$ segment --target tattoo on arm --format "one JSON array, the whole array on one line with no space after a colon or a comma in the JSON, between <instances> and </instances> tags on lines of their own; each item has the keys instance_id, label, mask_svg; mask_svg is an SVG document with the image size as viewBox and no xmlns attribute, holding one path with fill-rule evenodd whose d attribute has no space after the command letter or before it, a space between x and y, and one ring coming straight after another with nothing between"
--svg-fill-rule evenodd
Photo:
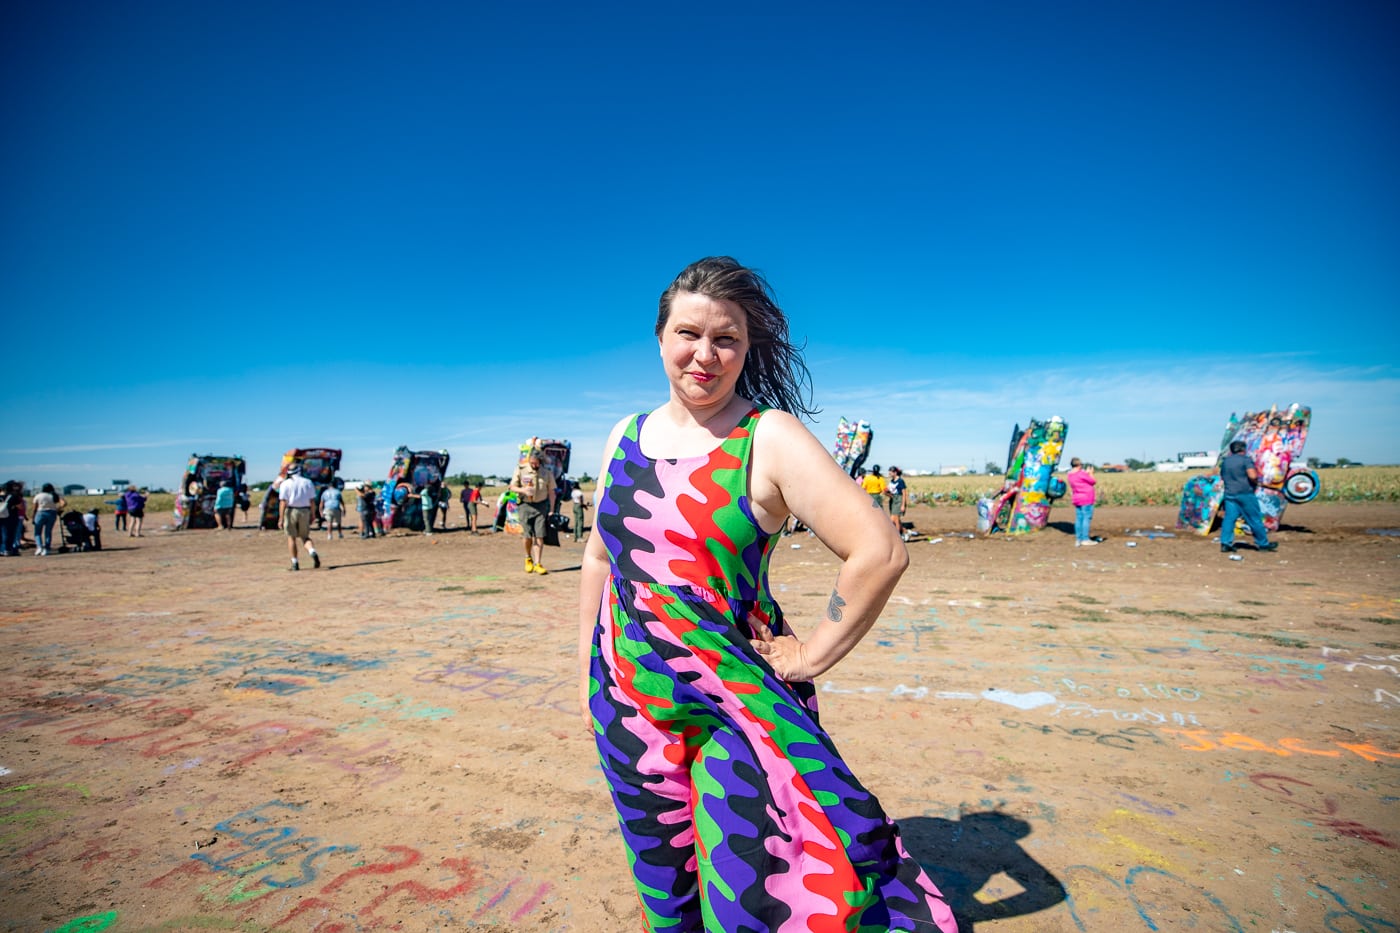
<instances>
[{"instance_id":1,"label":"tattoo on arm","mask_svg":"<svg viewBox=\"0 0 1400 933\"><path fill-rule=\"evenodd\" d=\"M827 617L834 622L841 622L843 618L843 608L846 604L845 600L840 597L836 589L833 589L828 605L827 612Z\"/></svg>"}]
</instances>

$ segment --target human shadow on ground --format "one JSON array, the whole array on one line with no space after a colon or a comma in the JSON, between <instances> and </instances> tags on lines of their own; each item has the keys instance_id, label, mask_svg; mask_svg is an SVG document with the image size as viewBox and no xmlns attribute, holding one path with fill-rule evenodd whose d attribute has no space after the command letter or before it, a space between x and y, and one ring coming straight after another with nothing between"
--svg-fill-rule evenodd
<instances>
[{"instance_id":1,"label":"human shadow on ground","mask_svg":"<svg viewBox=\"0 0 1400 933\"><path fill-rule=\"evenodd\" d=\"M1067 900L1065 885L1023 848L1020 842L1031 834L1031 825L1023 819L1004 813L989 811L962 814L956 821L930 817L914 817L897 821L908 853L923 866L956 916L960 933L973 933L976 923L1032 914ZM1021 892L1007 894L993 887L979 900L975 895L998 875L1006 875L1022 888Z\"/></svg>"},{"instance_id":2,"label":"human shadow on ground","mask_svg":"<svg viewBox=\"0 0 1400 933\"><path fill-rule=\"evenodd\" d=\"M1072 521L1055 521L1048 522L1046 527L1053 529L1067 535L1073 536L1075 531L1074 524Z\"/></svg>"},{"instance_id":3,"label":"human shadow on ground","mask_svg":"<svg viewBox=\"0 0 1400 933\"><path fill-rule=\"evenodd\" d=\"M327 571L331 571L335 570L402 562L401 558L387 558L385 559L362 561L351 563L340 563L333 565L328 565L321 569Z\"/></svg>"}]
</instances>

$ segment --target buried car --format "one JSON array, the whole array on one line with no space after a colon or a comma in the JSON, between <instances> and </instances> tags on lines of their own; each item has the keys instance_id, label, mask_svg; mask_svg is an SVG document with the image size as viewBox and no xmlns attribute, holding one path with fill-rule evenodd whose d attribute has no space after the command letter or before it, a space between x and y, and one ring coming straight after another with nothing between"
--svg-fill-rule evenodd
<instances>
[{"instance_id":1,"label":"buried car","mask_svg":"<svg viewBox=\"0 0 1400 933\"><path fill-rule=\"evenodd\" d=\"M217 526L214 503L218 489L225 483L230 483L237 494L245 481L246 465L241 456L206 455L192 454L176 487L177 493L174 499L175 528L213 528Z\"/></svg>"},{"instance_id":2,"label":"buried car","mask_svg":"<svg viewBox=\"0 0 1400 933\"><path fill-rule=\"evenodd\" d=\"M445 450L412 450L406 446L400 446L396 450L380 500L382 514L388 514L388 528L401 527L420 532L425 526L421 510L421 501L413 495L434 481L443 482L450 460L450 454Z\"/></svg>"},{"instance_id":3,"label":"buried car","mask_svg":"<svg viewBox=\"0 0 1400 933\"><path fill-rule=\"evenodd\" d=\"M1287 503L1301 504L1314 500L1320 489L1320 480L1316 471L1307 467L1302 455L1311 421L1311 408L1295 403L1283 412L1272 406L1268 411L1247 412L1242 416L1232 414L1227 423L1214 471L1208 475L1192 477L1184 484L1177 527L1207 537L1216 526L1224 496L1223 483L1219 475L1220 463L1233 441L1242 441L1258 475L1255 491L1266 529L1271 532L1278 529ZM1241 520L1237 526L1248 534L1248 527Z\"/></svg>"},{"instance_id":4,"label":"buried car","mask_svg":"<svg viewBox=\"0 0 1400 933\"><path fill-rule=\"evenodd\" d=\"M329 486L341 482L336 475L340 465L342 450L329 448L294 448L284 453L277 478L264 496L260 514L260 527L269 530L277 529L279 522L279 516L277 487L288 474L288 469L294 464L300 465L302 474L315 485L317 497Z\"/></svg>"}]
</instances>

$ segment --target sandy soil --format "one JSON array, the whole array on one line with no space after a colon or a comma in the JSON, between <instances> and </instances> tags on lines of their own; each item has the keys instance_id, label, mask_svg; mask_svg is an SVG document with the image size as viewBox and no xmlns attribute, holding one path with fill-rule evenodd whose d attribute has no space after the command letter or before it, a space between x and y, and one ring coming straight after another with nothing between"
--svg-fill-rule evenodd
<instances>
[{"instance_id":1,"label":"sandy soil","mask_svg":"<svg viewBox=\"0 0 1400 933\"><path fill-rule=\"evenodd\" d=\"M462 533L325 542L323 570L287 573L284 540L277 532L165 532L158 514L141 540L107 531L106 551L0 562L0 644L5 658L0 706L0 928L11 930L637 930L637 911L613 815L588 741L577 726L573 651L579 546L551 549L548 577L522 574L519 539ZM824 718L853 771L876 792L970 931L1394 930L1400 922L1400 539L1366 532L1400 527L1400 505L1308 505L1290 509L1279 552L1229 561L1209 539L1124 536L1124 529L1172 528L1171 509L1101 508L1094 529L1110 538L1094 550L1073 549L1066 508L1041 535L971 540L972 510L915 508L911 516L927 537L910 545L912 565L872 636L821 682ZM773 580L795 625L821 611L836 562L812 537L784 538Z\"/></svg>"}]
</instances>

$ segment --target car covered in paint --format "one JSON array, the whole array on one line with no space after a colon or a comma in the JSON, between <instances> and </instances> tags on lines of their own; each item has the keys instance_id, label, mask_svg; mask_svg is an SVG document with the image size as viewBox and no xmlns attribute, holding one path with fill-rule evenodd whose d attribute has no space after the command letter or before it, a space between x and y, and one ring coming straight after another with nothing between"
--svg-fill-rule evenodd
<instances>
[{"instance_id":1,"label":"car covered in paint","mask_svg":"<svg viewBox=\"0 0 1400 933\"><path fill-rule=\"evenodd\" d=\"M433 481L444 482L451 456L447 450L413 450L404 445L396 449L381 497L381 509L387 513L389 527L400 527L421 532L425 527L421 510L421 502L415 495Z\"/></svg>"},{"instance_id":2,"label":"car covered in paint","mask_svg":"<svg viewBox=\"0 0 1400 933\"><path fill-rule=\"evenodd\" d=\"M1311 408L1295 403L1281 412L1277 407L1242 415L1232 414L1227 423L1215 468L1210 475L1193 477L1184 484L1177 527L1207 537L1215 527L1224 497L1223 484L1217 472L1233 441L1242 442L1257 474L1256 494L1266 529L1271 532L1278 529L1287 504L1302 504L1315 499L1320 490L1320 479L1317 472L1307 466L1302 454L1310 427ZM1248 533L1242 521L1239 528Z\"/></svg>"},{"instance_id":3,"label":"car covered in paint","mask_svg":"<svg viewBox=\"0 0 1400 933\"><path fill-rule=\"evenodd\" d=\"M225 483L231 484L236 494L245 482L246 464L241 456L206 455L192 454L176 487L174 506L176 528L217 528L214 502L218 489Z\"/></svg>"},{"instance_id":4,"label":"car covered in paint","mask_svg":"<svg viewBox=\"0 0 1400 933\"><path fill-rule=\"evenodd\" d=\"M294 464L299 465L302 474L315 485L318 498L325 489L332 485L341 485L341 481L337 475L342 455L341 449L325 448L294 448L284 452L277 477L264 496L260 513L260 527L264 529L277 529L279 521L278 487L288 474L289 468Z\"/></svg>"}]
</instances>

